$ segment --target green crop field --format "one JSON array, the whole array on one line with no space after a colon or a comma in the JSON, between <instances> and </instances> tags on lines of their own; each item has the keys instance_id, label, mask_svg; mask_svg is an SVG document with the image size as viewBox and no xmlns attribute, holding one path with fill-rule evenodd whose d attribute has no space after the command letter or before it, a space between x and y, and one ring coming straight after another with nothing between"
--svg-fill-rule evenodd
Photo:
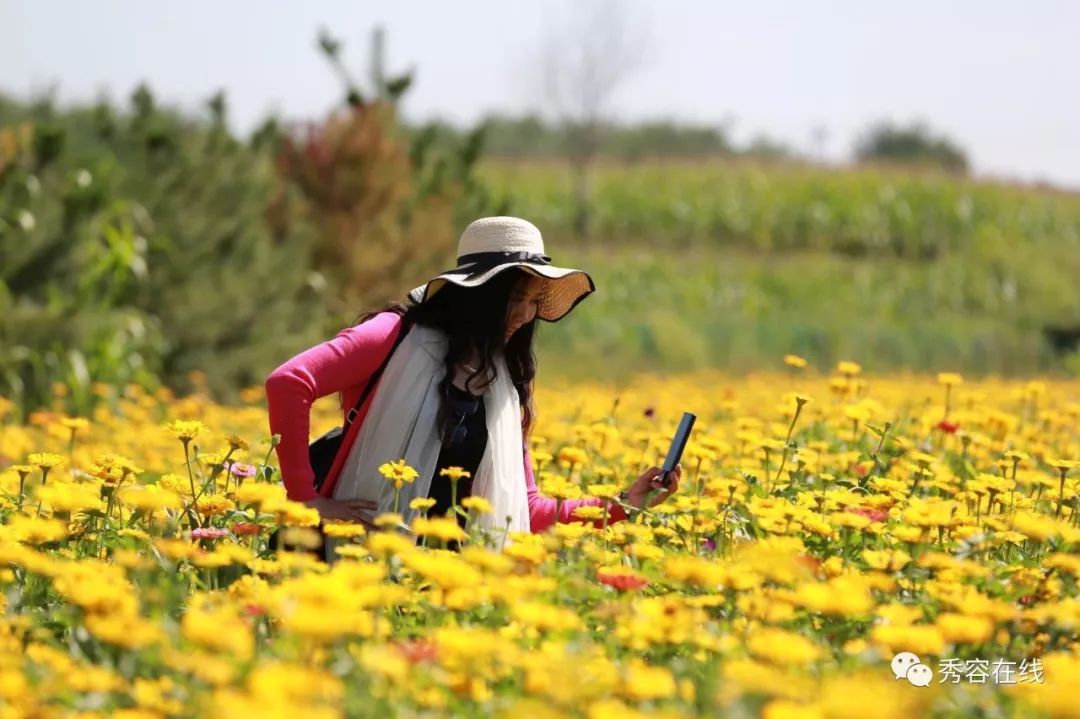
<instances>
[{"instance_id":1,"label":"green crop field","mask_svg":"<svg viewBox=\"0 0 1080 719\"><path fill-rule=\"evenodd\" d=\"M580 265L596 278L598 291L564 326L546 327L540 347L569 374L717 366L741 372L776 365L785 352L797 352L822 365L850 356L882 369L905 368L1019 374L1075 368L1077 358L1054 356L1042 335L1046 325L1080 325L1080 196L1054 191L967 181L940 175L877 170L834 170L711 162L600 166L593 174L590 197L590 235L584 240L573 233L574 204L570 171L556 162L511 163L488 161L479 174L506 202L507 211L538 223L557 262Z\"/></svg>"},{"instance_id":2,"label":"green crop field","mask_svg":"<svg viewBox=\"0 0 1080 719\"><path fill-rule=\"evenodd\" d=\"M604 164L593 171L590 197L591 225L595 236L609 241L642 240L673 245L740 246L769 251L811 249L859 256L868 254L930 259L952 252L972 253L984 260L1018 260L1018 253L1053 251L1076 258L1080 255L1080 195L1047 190L967 181L943 175L868 169L825 169L718 161L649 162L635 165ZM498 195L507 199L514 212L529 217L559 236L569 231L574 213L569 168L556 162L487 162L481 166L480 175Z\"/></svg>"}]
</instances>

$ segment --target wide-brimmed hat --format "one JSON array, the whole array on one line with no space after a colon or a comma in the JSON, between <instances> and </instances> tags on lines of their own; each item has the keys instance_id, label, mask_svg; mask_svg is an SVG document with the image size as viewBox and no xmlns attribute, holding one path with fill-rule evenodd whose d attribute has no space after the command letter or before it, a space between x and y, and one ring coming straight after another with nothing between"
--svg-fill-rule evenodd
<instances>
[{"instance_id":1,"label":"wide-brimmed hat","mask_svg":"<svg viewBox=\"0 0 1080 719\"><path fill-rule=\"evenodd\" d=\"M489 217L476 220L468 226L460 237L457 254L458 266L439 275L408 293L409 300L417 305L428 299L448 282L463 287L477 287L510 267L517 267L546 281L538 299L537 318L553 322L566 315L570 310L596 289L592 279L585 271L554 266L545 252L542 236L538 228L528 221L513 217Z\"/></svg>"}]
</instances>

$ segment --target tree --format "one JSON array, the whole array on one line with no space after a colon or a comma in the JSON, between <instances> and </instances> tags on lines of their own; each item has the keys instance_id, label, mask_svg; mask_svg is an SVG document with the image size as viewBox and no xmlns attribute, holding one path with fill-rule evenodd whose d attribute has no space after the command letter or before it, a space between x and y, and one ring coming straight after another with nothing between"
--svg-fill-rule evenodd
<instances>
[{"instance_id":1,"label":"tree","mask_svg":"<svg viewBox=\"0 0 1080 719\"><path fill-rule=\"evenodd\" d=\"M0 102L0 395L14 400L25 413L50 401L54 381L65 386L70 411L86 413L99 398L94 384L190 387L192 371L202 372L210 389L221 393L260 382L278 361L283 346L303 347L319 336L311 331L323 302L308 282L308 229L295 221L273 230L264 215L276 184L270 151L242 143L228 133L226 96L218 93L207 102L208 116L188 116L160 106L148 87L138 87L128 108L106 102L60 110L49 97L30 103Z\"/></svg>"},{"instance_id":2,"label":"tree","mask_svg":"<svg viewBox=\"0 0 1080 719\"><path fill-rule=\"evenodd\" d=\"M549 26L541 47L539 61L543 94L553 112L566 129L567 137L566 151L575 179L575 230L581 238L588 235L589 168L600 147L602 128L610 122L611 103L617 91L642 64L646 45L645 27L640 18L629 14L629 4L616 0L590 0L576 5L570 20Z\"/></svg>"},{"instance_id":3,"label":"tree","mask_svg":"<svg viewBox=\"0 0 1080 719\"><path fill-rule=\"evenodd\" d=\"M377 306L411 288L409 280L440 271L454 248L461 225L479 214L485 214L490 204L486 191L472 173L483 145L484 127L447 138L446 128L434 122L409 134L402 128L397 105L412 83L412 70L390 77L386 72L384 32L377 27L372 33L369 87L363 89L341 59L342 42L322 30L317 43L343 86L343 103L322 121L291 129L282 136L276 169L305 200L305 215L317 229L313 242L313 268L334 290L326 295L332 324L354 318L363 306Z\"/></svg>"},{"instance_id":4,"label":"tree","mask_svg":"<svg viewBox=\"0 0 1080 719\"><path fill-rule=\"evenodd\" d=\"M908 127L900 127L884 121L872 127L856 145L856 159L861 162L883 162L913 164L935 165L952 172L966 173L968 169L968 160L965 152L948 138L936 136L922 123L914 123Z\"/></svg>"}]
</instances>

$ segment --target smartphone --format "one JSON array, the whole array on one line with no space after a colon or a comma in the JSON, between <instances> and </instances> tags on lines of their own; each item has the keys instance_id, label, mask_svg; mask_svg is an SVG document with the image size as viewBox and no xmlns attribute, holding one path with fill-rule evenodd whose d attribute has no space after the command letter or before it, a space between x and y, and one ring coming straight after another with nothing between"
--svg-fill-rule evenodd
<instances>
[{"instance_id":1,"label":"smartphone","mask_svg":"<svg viewBox=\"0 0 1080 719\"><path fill-rule=\"evenodd\" d=\"M662 472L659 479L662 486L667 487L670 482L670 474L679 463L697 416L689 412L684 412L677 430L673 438L666 458L661 468Z\"/></svg>"}]
</instances>

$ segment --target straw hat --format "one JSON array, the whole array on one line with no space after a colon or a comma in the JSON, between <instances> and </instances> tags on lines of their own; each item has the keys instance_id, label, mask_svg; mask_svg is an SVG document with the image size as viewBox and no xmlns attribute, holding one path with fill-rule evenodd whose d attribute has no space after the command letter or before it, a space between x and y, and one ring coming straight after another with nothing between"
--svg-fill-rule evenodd
<instances>
[{"instance_id":1,"label":"straw hat","mask_svg":"<svg viewBox=\"0 0 1080 719\"><path fill-rule=\"evenodd\" d=\"M592 279L585 271L552 266L550 257L544 254L543 240L539 229L526 220L513 217L489 217L476 220L468 226L460 237L457 254L458 266L437 276L426 283L409 291L408 298L417 305L429 298L448 282L465 287L479 286L501 272L513 267L518 267L533 275L546 280L538 300L537 318L553 322L566 315L570 310L596 289Z\"/></svg>"}]
</instances>

